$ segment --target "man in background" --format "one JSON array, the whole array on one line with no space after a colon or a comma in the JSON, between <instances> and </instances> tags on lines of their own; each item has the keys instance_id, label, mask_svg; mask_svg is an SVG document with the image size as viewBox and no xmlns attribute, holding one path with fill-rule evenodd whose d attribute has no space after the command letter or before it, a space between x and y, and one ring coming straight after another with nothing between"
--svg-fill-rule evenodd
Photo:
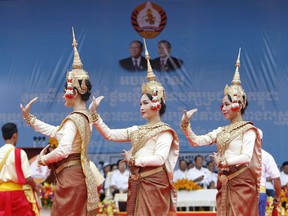
<instances>
[{"instance_id":1,"label":"man in background","mask_svg":"<svg viewBox=\"0 0 288 216\"><path fill-rule=\"evenodd\" d=\"M267 195L266 194L266 177L268 174L273 182L275 193L273 204L275 209L273 211L277 212L277 208L280 203L280 196L281 188L280 173L276 163L272 155L265 151L265 150L261 149L262 159L262 169L261 173L260 190L259 201L258 206L259 216L265 216L266 210ZM263 134L262 130L258 129L260 136L261 140L263 140Z\"/></svg>"},{"instance_id":2,"label":"man in background","mask_svg":"<svg viewBox=\"0 0 288 216\"><path fill-rule=\"evenodd\" d=\"M159 57L152 60L151 63L153 69L158 71L161 72L171 72L181 68L183 64L183 61L179 59L172 56L171 55L171 50L172 48L170 42L169 42L165 40L162 40L158 42L158 46L157 49Z\"/></svg>"},{"instance_id":3,"label":"man in background","mask_svg":"<svg viewBox=\"0 0 288 216\"><path fill-rule=\"evenodd\" d=\"M143 48L143 43L137 40L135 40L131 42L129 48L130 53L130 57L123 59L122 58L119 62L120 65L124 70L132 72L143 71L147 70L147 60L142 56Z\"/></svg>"},{"instance_id":4,"label":"man in background","mask_svg":"<svg viewBox=\"0 0 288 216\"><path fill-rule=\"evenodd\" d=\"M129 172L126 168L126 163L120 162L123 160L118 160L117 163L118 169L114 171L113 170L113 175L111 176L110 189L113 196L113 198L116 193L127 193L128 189L128 186Z\"/></svg>"},{"instance_id":5,"label":"man in background","mask_svg":"<svg viewBox=\"0 0 288 216\"><path fill-rule=\"evenodd\" d=\"M129 172L126 168L126 163L122 162L122 160L118 160L117 163L118 169L113 171L113 173L111 177L110 188L110 189L114 199L116 193L127 193L128 191L128 186ZM119 210L122 211L126 211L127 203L128 202L119 202Z\"/></svg>"},{"instance_id":6,"label":"man in background","mask_svg":"<svg viewBox=\"0 0 288 216\"><path fill-rule=\"evenodd\" d=\"M210 172L207 168L203 167L203 156L201 155L196 155L194 161L195 159L195 165L192 169L188 170L187 178L193 181L202 187L205 188L209 185L208 180L208 176Z\"/></svg>"},{"instance_id":7,"label":"man in background","mask_svg":"<svg viewBox=\"0 0 288 216\"><path fill-rule=\"evenodd\" d=\"M0 215L11 216L17 215L26 216L39 215L39 206L37 206L35 198L34 193L30 193L30 197L28 201L24 192L25 184L30 185L37 193L41 187L40 185L37 185L31 176L32 174L26 152L23 150L15 147L17 143L18 139L18 130L16 124L12 123L7 123L2 126L2 135L5 143L0 149Z\"/></svg>"},{"instance_id":8,"label":"man in background","mask_svg":"<svg viewBox=\"0 0 288 216\"><path fill-rule=\"evenodd\" d=\"M206 188L212 189L216 189L217 187L217 183L218 175L215 171L215 165L213 161L208 161L206 164L207 169L210 171L207 178L208 178L208 187Z\"/></svg>"},{"instance_id":9,"label":"man in background","mask_svg":"<svg viewBox=\"0 0 288 216\"><path fill-rule=\"evenodd\" d=\"M174 173L173 178L173 182L177 182L177 180L183 179L187 179L187 171L188 173L187 165L187 161L184 159L180 159L179 162L179 169L175 170Z\"/></svg>"},{"instance_id":10,"label":"man in background","mask_svg":"<svg viewBox=\"0 0 288 216\"><path fill-rule=\"evenodd\" d=\"M288 161L284 161L286 162L283 162L282 167L282 171L280 172L281 186L284 187L288 184Z\"/></svg>"}]
</instances>

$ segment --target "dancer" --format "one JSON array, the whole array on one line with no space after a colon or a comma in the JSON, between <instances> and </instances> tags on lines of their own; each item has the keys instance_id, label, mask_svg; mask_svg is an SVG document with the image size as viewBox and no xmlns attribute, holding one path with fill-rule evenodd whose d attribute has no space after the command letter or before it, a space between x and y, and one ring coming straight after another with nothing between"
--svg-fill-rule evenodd
<instances>
[{"instance_id":1,"label":"dancer","mask_svg":"<svg viewBox=\"0 0 288 216\"><path fill-rule=\"evenodd\" d=\"M73 67L72 71L68 72L66 78L65 95L64 93L65 105L74 109L62 122L60 126L53 126L45 123L37 119L34 115L30 114L30 107L38 98L33 99L24 107L21 103L20 105L24 119L33 129L47 136L56 138L59 144L55 149L49 152L49 144L42 150L39 157L39 164L51 166L56 178L56 183L51 215L73 215L77 216L84 215L97 215L97 205L98 199L96 179L93 174L90 167L88 157L88 145L90 141L91 131L90 123L92 122L92 118L86 107L86 102L89 98L92 86L90 82L88 73L84 70L77 48L77 43L75 37L73 28L72 27L74 54Z\"/></svg>"},{"instance_id":2,"label":"dancer","mask_svg":"<svg viewBox=\"0 0 288 216\"><path fill-rule=\"evenodd\" d=\"M214 161L218 167L218 182L217 187L218 191L216 199L217 203L217 215L222 216L237 216L258 215L258 204L261 170L261 140L257 129L252 122L243 121L243 116L248 104L245 92L241 85L239 69L240 65L240 49L236 65L236 70L230 87L226 85L222 102L221 109L225 118L231 122L226 126L220 127L205 135L199 136L194 133L190 126L190 120L197 109L185 111L181 120L181 127L186 137L192 146L201 146L217 143L218 153L213 153Z\"/></svg>"},{"instance_id":3,"label":"dancer","mask_svg":"<svg viewBox=\"0 0 288 216\"><path fill-rule=\"evenodd\" d=\"M93 123L96 129L103 135L105 139L118 142L123 142L130 141L133 147L128 151L124 151L122 154L130 167L131 174L129 178L128 187L127 215L176 215L176 199L177 193L172 183L173 179L173 171L179 155L179 144L178 137L174 130L168 125L161 121L161 117L164 113L166 108L165 93L163 86L157 82L150 63L150 58L144 40L145 48L145 54L147 61L147 82L142 84L142 96L140 100L140 111L144 119L148 121L146 125L134 126L122 129L110 129L103 121L99 114L95 113L103 97L94 98L90 106L90 111L94 117L95 121Z\"/></svg>"}]
</instances>

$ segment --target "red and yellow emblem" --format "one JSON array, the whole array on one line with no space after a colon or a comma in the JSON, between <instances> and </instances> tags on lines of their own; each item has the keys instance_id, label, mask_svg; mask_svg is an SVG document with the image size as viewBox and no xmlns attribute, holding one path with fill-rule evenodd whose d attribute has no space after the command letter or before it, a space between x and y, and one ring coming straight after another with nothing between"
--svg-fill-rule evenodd
<instances>
[{"instance_id":1,"label":"red and yellow emblem","mask_svg":"<svg viewBox=\"0 0 288 216\"><path fill-rule=\"evenodd\" d=\"M167 21L167 17L166 13L163 8L156 4L151 2L152 1L148 1L136 7L132 13L131 18L131 22L133 27L142 37L147 38L154 38L165 28Z\"/></svg>"}]
</instances>

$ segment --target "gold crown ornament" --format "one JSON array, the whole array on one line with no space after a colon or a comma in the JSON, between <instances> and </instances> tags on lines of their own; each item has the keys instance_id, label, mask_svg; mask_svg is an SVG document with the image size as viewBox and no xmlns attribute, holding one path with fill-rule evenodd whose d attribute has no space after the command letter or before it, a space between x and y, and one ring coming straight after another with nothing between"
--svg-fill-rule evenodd
<instances>
[{"instance_id":1,"label":"gold crown ornament","mask_svg":"<svg viewBox=\"0 0 288 216\"><path fill-rule=\"evenodd\" d=\"M224 96L226 95L230 95L232 99L232 110L236 111L240 110L240 108L239 101L244 109L246 106L246 94L244 90L241 85L240 74L239 70L240 66L240 58L241 48L239 48L238 59L237 57L236 65L235 63L236 68L232 82L232 84L233 85L229 86L226 84L224 91Z\"/></svg>"},{"instance_id":2,"label":"gold crown ornament","mask_svg":"<svg viewBox=\"0 0 288 216\"><path fill-rule=\"evenodd\" d=\"M147 81L149 82L144 82L142 85L142 94L148 94L152 95L152 109L155 110L160 109L161 105L161 98L164 104L167 102L165 102L166 96L165 91L163 87L160 83L156 81L156 77L151 66L150 62L150 58L149 53L147 49L145 38L143 38L145 50L145 57L147 61Z\"/></svg>"},{"instance_id":3,"label":"gold crown ornament","mask_svg":"<svg viewBox=\"0 0 288 216\"><path fill-rule=\"evenodd\" d=\"M89 78L88 72L87 72L83 69L83 65L81 61L80 56L77 49L77 44L78 46L76 39L75 40L74 28L72 27L73 42L72 44L74 51L74 55L72 67L72 70L68 72L67 73L66 77L67 85L65 93L65 97L68 98L73 98L73 91L75 87L81 95L85 94L88 90L85 81L90 79Z\"/></svg>"}]
</instances>

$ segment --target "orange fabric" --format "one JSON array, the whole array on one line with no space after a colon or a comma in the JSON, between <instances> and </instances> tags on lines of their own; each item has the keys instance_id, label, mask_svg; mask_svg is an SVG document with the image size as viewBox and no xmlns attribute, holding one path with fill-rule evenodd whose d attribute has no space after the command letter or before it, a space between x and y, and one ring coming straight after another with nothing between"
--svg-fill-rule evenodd
<instances>
[{"instance_id":1,"label":"orange fabric","mask_svg":"<svg viewBox=\"0 0 288 216\"><path fill-rule=\"evenodd\" d=\"M87 215L87 192L84 173L83 173L81 164L80 164L69 167L63 169L60 173L56 174L56 182L54 194L54 198L51 212L51 216L68 215L74 216ZM79 159L80 154L72 154L57 164L53 169L66 162L75 159Z\"/></svg>"},{"instance_id":2,"label":"orange fabric","mask_svg":"<svg viewBox=\"0 0 288 216\"><path fill-rule=\"evenodd\" d=\"M260 185L261 173L261 144L262 144L259 133L257 128L255 128L251 122L247 122L252 125L246 129L253 129L256 133L256 138L252 157L247 169L232 179L226 184L222 184L219 180L217 186L218 192L216 197L217 209L217 216L250 216L255 216L259 215L258 210L258 205ZM242 167L240 165L237 170L230 171L227 173L223 173L226 175L230 175ZM219 175L222 175L221 171L219 171Z\"/></svg>"},{"instance_id":3,"label":"orange fabric","mask_svg":"<svg viewBox=\"0 0 288 216\"><path fill-rule=\"evenodd\" d=\"M168 180L167 174L165 170L164 170L157 173L147 177L136 180L129 179L129 183L127 203L127 216L138 215L144 216L157 215L176 215L176 212L172 209L174 209L170 194L171 190L169 183L169 178ZM143 168L143 172L149 170L149 167ZM155 167L151 168L155 170Z\"/></svg>"},{"instance_id":4,"label":"orange fabric","mask_svg":"<svg viewBox=\"0 0 288 216\"><path fill-rule=\"evenodd\" d=\"M239 175L228 181L226 185L225 185L218 181L217 186L218 192L216 197L217 207L217 216L258 216L258 192L256 188L256 180L249 169L246 170L239 174ZM227 175L232 174L228 173Z\"/></svg>"}]
</instances>

